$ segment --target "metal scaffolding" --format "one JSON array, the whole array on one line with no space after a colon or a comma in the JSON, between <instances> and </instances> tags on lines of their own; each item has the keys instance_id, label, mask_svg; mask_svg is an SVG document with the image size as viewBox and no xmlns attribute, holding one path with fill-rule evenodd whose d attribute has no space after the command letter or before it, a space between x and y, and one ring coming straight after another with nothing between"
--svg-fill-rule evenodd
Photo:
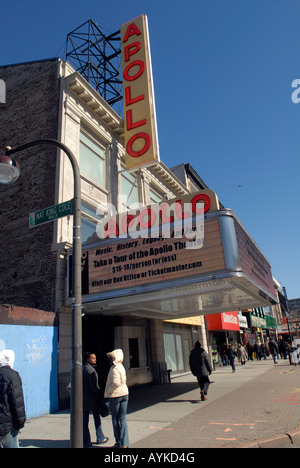
<instances>
[{"instance_id":1,"label":"metal scaffolding","mask_svg":"<svg viewBox=\"0 0 300 468\"><path fill-rule=\"evenodd\" d=\"M122 67L121 62L121 44L120 31L113 33L105 34L102 28L90 19L67 35L66 54L66 59L96 90L113 108L113 105L120 116L122 112L122 82L121 71Z\"/></svg>"}]
</instances>

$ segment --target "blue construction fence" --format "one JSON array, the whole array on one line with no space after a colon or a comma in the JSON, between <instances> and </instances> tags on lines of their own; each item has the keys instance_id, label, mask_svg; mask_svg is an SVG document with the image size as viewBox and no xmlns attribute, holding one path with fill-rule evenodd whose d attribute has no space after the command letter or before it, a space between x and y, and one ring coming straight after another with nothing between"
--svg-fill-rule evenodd
<instances>
[{"instance_id":1,"label":"blue construction fence","mask_svg":"<svg viewBox=\"0 0 300 468\"><path fill-rule=\"evenodd\" d=\"M14 368L20 375L22 380L27 419L29 419L56 412L59 408L58 393L58 326L16 325L0 324L0 351L4 349L12 349L15 353L15 359Z\"/></svg>"}]
</instances>

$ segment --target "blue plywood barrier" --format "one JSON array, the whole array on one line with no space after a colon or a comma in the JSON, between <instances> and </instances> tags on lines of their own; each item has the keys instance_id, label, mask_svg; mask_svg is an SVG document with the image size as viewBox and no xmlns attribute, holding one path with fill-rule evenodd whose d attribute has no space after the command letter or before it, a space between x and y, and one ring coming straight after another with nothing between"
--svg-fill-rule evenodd
<instances>
[{"instance_id":1,"label":"blue plywood barrier","mask_svg":"<svg viewBox=\"0 0 300 468\"><path fill-rule=\"evenodd\" d=\"M0 351L3 349L12 349L15 353L15 358L14 369L19 372L22 379L26 410L27 419L38 417L44 414L55 413L58 409L58 387L57 383L58 369L58 327L42 326L10 325L4 325L0 324Z\"/></svg>"}]
</instances>

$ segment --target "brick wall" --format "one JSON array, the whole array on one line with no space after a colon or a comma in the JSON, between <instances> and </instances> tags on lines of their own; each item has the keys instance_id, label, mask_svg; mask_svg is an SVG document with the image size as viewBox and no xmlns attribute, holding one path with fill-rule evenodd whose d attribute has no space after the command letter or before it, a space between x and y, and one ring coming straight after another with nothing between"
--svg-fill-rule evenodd
<instances>
[{"instance_id":1,"label":"brick wall","mask_svg":"<svg viewBox=\"0 0 300 468\"><path fill-rule=\"evenodd\" d=\"M56 313L30 308L20 307L12 305L6 304L0 304L0 325L29 325L48 326L52 326L56 325Z\"/></svg>"},{"instance_id":2,"label":"brick wall","mask_svg":"<svg viewBox=\"0 0 300 468\"><path fill-rule=\"evenodd\" d=\"M53 241L53 222L38 227L29 229L28 225L29 213L55 204L55 185L57 150L51 146L40 146L14 154L21 167L21 175L14 184L0 186L0 240L0 302L48 310L55 310L55 290L56 258L51 251L51 245ZM57 138L58 128L60 81L58 77L58 66L57 59L52 60L0 67L0 79L5 80L7 93L6 104L0 104L0 149L2 150L6 145L15 146L41 138Z\"/></svg>"}]
</instances>

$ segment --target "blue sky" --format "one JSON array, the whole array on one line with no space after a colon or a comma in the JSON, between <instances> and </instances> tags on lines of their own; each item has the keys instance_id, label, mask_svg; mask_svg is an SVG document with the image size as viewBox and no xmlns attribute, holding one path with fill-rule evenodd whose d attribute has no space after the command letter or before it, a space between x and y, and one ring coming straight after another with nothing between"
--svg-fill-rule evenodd
<instances>
[{"instance_id":1,"label":"blue sky","mask_svg":"<svg viewBox=\"0 0 300 468\"><path fill-rule=\"evenodd\" d=\"M218 195L223 204L234 211L271 263L273 274L282 286L286 286L289 298L300 297L300 249L299 244L300 222L299 206L300 184L300 105L292 102L292 81L300 78L300 0L186 0L182 2L175 0L159 0L68 1L15 0L1 5L0 65L64 56L67 34L90 18L111 32L117 31L122 24L144 13L148 15L161 160L170 167L183 162L190 163L205 181Z\"/></svg>"}]
</instances>

